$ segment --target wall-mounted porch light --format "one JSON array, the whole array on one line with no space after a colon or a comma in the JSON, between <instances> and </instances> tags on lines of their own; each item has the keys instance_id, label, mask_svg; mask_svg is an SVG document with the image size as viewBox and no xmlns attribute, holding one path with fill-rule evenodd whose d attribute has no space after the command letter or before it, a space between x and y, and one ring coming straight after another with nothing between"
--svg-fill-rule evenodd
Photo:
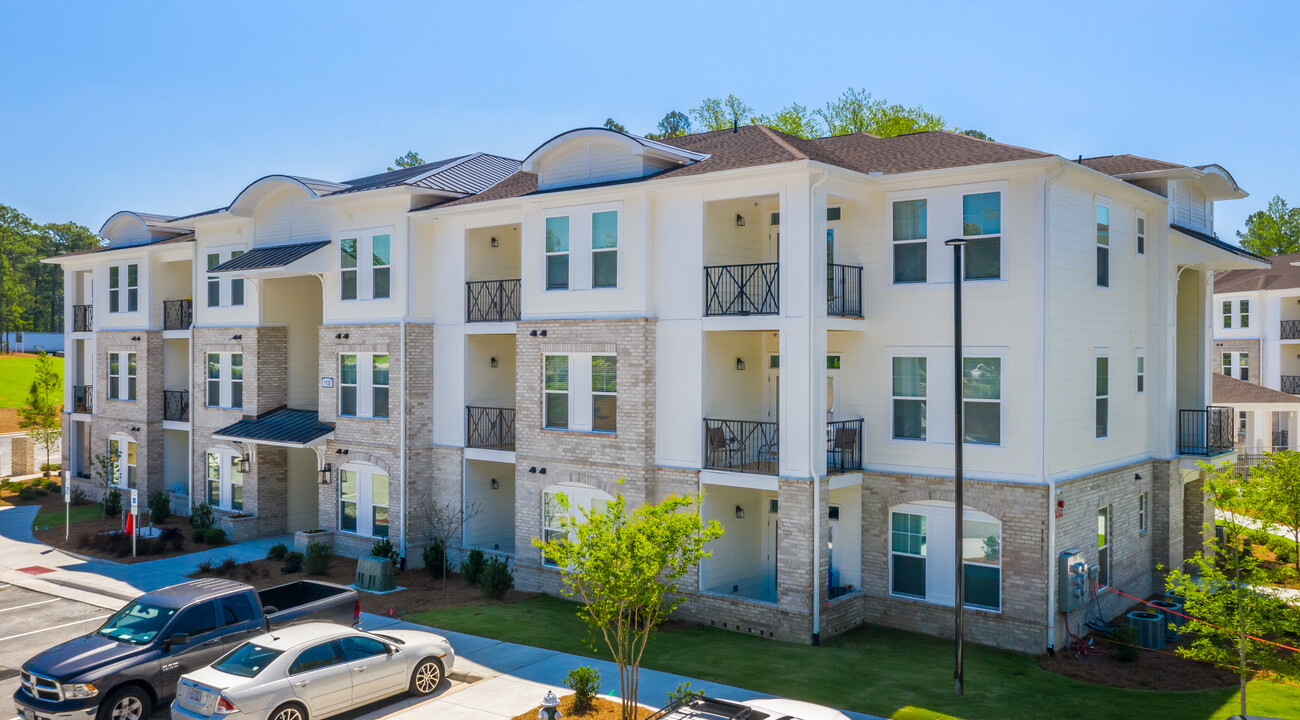
<instances>
[{"instance_id":1,"label":"wall-mounted porch light","mask_svg":"<svg viewBox=\"0 0 1300 720\"><path fill-rule=\"evenodd\" d=\"M745 226L746 222L744 216L738 213L736 216L736 226L741 227Z\"/></svg>"},{"instance_id":2,"label":"wall-mounted porch light","mask_svg":"<svg viewBox=\"0 0 1300 720\"><path fill-rule=\"evenodd\" d=\"M1140 473L1135 473L1134 480L1137 481L1141 481L1142 479L1142 475L1141 477Z\"/></svg>"},{"instance_id":3,"label":"wall-mounted porch light","mask_svg":"<svg viewBox=\"0 0 1300 720\"><path fill-rule=\"evenodd\" d=\"M250 472L251 464L250 458L248 454L243 454L239 460L239 470L241 474Z\"/></svg>"},{"instance_id":4,"label":"wall-mounted porch light","mask_svg":"<svg viewBox=\"0 0 1300 720\"><path fill-rule=\"evenodd\" d=\"M490 486L492 490L499 490L499 483L497 479L493 478L490 481Z\"/></svg>"},{"instance_id":5,"label":"wall-mounted porch light","mask_svg":"<svg viewBox=\"0 0 1300 720\"><path fill-rule=\"evenodd\" d=\"M237 335L233 335L231 339L237 341L242 340L242 334L235 334Z\"/></svg>"},{"instance_id":6,"label":"wall-mounted porch light","mask_svg":"<svg viewBox=\"0 0 1300 720\"><path fill-rule=\"evenodd\" d=\"M319 484L324 485L330 484L332 472L332 464L326 462L319 472Z\"/></svg>"},{"instance_id":7,"label":"wall-mounted porch light","mask_svg":"<svg viewBox=\"0 0 1300 720\"><path fill-rule=\"evenodd\" d=\"M490 367L493 368L497 368L498 366L498 359L494 356L490 358Z\"/></svg>"},{"instance_id":8,"label":"wall-mounted porch light","mask_svg":"<svg viewBox=\"0 0 1300 720\"><path fill-rule=\"evenodd\" d=\"M745 370L745 363L742 358L738 357L735 364L736 370L741 371Z\"/></svg>"},{"instance_id":9,"label":"wall-mounted porch light","mask_svg":"<svg viewBox=\"0 0 1300 720\"><path fill-rule=\"evenodd\" d=\"M499 247L499 242L497 238L495 237L491 237L490 239L491 247L495 248Z\"/></svg>"},{"instance_id":10,"label":"wall-mounted porch light","mask_svg":"<svg viewBox=\"0 0 1300 720\"><path fill-rule=\"evenodd\" d=\"M738 519L744 519L744 509L739 505L735 505L735 517Z\"/></svg>"}]
</instances>

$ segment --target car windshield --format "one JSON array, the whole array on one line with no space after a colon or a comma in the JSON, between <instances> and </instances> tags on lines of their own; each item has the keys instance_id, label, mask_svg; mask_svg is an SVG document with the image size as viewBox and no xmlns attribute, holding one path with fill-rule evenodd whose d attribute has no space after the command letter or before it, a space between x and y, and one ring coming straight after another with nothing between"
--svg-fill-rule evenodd
<instances>
[{"instance_id":1,"label":"car windshield","mask_svg":"<svg viewBox=\"0 0 1300 720\"><path fill-rule=\"evenodd\" d=\"M124 607L115 614L98 630L97 634L118 641L141 645L151 642L167 625L177 612L177 608L167 608L136 600Z\"/></svg>"},{"instance_id":2,"label":"car windshield","mask_svg":"<svg viewBox=\"0 0 1300 720\"><path fill-rule=\"evenodd\" d=\"M282 651L251 643L246 643L213 664L213 668L221 672L247 678L255 677L280 655Z\"/></svg>"}]
</instances>

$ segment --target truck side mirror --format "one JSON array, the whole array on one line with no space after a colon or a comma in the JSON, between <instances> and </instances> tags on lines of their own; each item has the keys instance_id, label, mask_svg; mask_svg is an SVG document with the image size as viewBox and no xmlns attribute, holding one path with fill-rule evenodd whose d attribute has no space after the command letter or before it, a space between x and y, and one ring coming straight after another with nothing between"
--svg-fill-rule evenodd
<instances>
[{"instance_id":1,"label":"truck side mirror","mask_svg":"<svg viewBox=\"0 0 1300 720\"><path fill-rule=\"evenodd\" d=\"M185 633L176 633L166 638L165 645L170 648L171 647L187 645L190 641L190 636Z\"/></svg>"}]
</instances>

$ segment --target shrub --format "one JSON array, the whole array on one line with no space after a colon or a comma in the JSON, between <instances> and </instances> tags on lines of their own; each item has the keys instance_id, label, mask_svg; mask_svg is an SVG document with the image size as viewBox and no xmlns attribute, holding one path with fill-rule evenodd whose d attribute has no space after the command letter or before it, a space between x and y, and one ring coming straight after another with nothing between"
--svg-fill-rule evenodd
<instances>
[{"instance_id":1,"label":"shrub","mask_svg":"<svg viewBox=\"0 0 1300 720\"><path fill-rule=\"evenodd\" d=\"M209 558L198 563L197 568L197 572L201 574L206 574L212 572L213 568L213 563Z\"/></svg>"},{"instance_id":2,"label":"shrub","mask_svg":"<svg viewBox=\"0 0 1300 720\"><path fill-rule=\"evenodd\" d=\"M216 566L215 571L220 575L225 576L231 574L237 568L237 561L232 557L226 557Z\"/></svg>"},{"instance_id":3,"label":"shrub","mask_svg":"<svg viewBox=\"0 0 1300 720\"><path fill-rule=\"evenodd\" d=\"M173 527L168 527L162 529L157 538L160 544L166 544L171 546L172 550L178 551L182 549L184 545L184 536L180 529Z\"/></svg>"},{"instance_id":4,"label":"shrub","mask_svg":"<svg viewBox=\"0 0 1300 720\"><path fill-rule=\"evenodd\" d=\"M1112 647L1118 660L1122 662L1133 662L1139 659L1140 653L1138 632L1135 627L1124 625L1112 631L1111 638L1114 642Z\"/></svg>"},{"instance_id":5,"label":"shrub","mask_svg":"<svg viewBox=\"0 0 1300 720\"><path fill-rule=\"evenodd\" d=\"M296 551L290 551L285 558L285 564L281 569L282 574L289 574L296 573L301 571L304 559L304 554Z\"/></svg>"},{"instance_id":6,"label":"shrub","mask_svg":"<svg viewBox=\"0 0 1300 720\"><path fill-rule=\"evenodd\" d=\"M224 543L226 540L226 530L219 528L210 528L206 529L205 542L211 545L218 545Z\"/></svg>"},{"instance_id":7,"label":"shrub","mask_svg":"<svg viewBox=\"0 0 1300 720\"><path fill-rule=\"evenodd\" d=\"M22 487L18 492L18 499L25 501L29 501L36 500L43 497L47 494L44 490L34 487L28 486L26 487Z\"/></svg>"},{"instance_id":8,"label":"shrub","mask_svg":"<svg viewBox=\"0 0 1300 720\"><path fill-rule=\"evenodd\" d=\"M153 490L147 497L147 505L151 514L151 522L155 525L166 521L170 514L171 501L169 493L163 490Z\"/></svg>"},{"instance_id":9,"label":"shrub","mask_svg":"<svg viewBox=\"0 0 1300 720\"><path fill-rule=\"evenodd\" d=\"M92 547L97 544L98 538L97 533L88 531L80 534L77 540L77 547L84 548Z\"/></svg>"},{"instance_id":10,"label":"shrub","mask_svg":"<svg viewBox=\"0 0 1300 720\"><path fill-rule=\"evenodd\" d=\"M73 505L84 505L89 503L89 498L84 489L78 485L73 485L70 492L71 498L70 498Z\"/></svg>"},{"instance_id":11,"label":"shrub","mask_svg":"<svg viewBox=\"0 0 1300 720\"><path fill-rule=\"evenodd\" d=\"M440 540L434 539L422 550L422 557L426 571L435 579L443 578L448 568L448 562L445 547Z\"/></svg>"},{"instance_id":12,"label":"shrub","mask_svg":"<svg viewBox=\"0 0 1300 720\"><path fill-rule=\"evenodd\" d=\"M215 525L215 517L211 507L205 503L202 503L192 506L191 514L189 520L191 528L203 529L210 528Z\"/></svg>"},{"instance_id":13,"label":"shrub","mask_svg":"<svg viewBox=\"0 0 1300 720\"><path fill-rule=\"evenodd\" d=\"M61 471L61 463L53 463L51 464L43 464L39 467L41 472L56 472Z\"/></svg>"},{"instance_id":14,"label":"shrub","mask_svg":"<svg viewBox=\"0 0 1300 720\"><path fill-rule=\"evenodd\" d=\"M1296 545L1292 540L1276 535L1270 535L1268 541L1268 548L1275 554L1278 563L1290 565L1294 565L1296 561Z\"/></svg>"},{"instance_id":15,"label":"shrub","mask_svg":"<svg viewBox=\"0 0 1300 720\"><path fill-rule=\"evenodd\" d=\"M513 585L513 574L509 568L507 560L495 556L487 559L481 576L480 583L484 596L494 600L501 600Z\"/></svg>"},{"instance_id":16,"label":"shrub","mask_svg":"<svg viewBox=\"0 0 1300 720\"><path fill-rule=\"evenodd\" d=\"M206 540L208 529L204 528L194 528L191 532L191 538L194 543L206 543Z\"/></svg>"},{"instance_id":17,"label":"shrub","mask_svg":"<svg viewBox=\"0 0 1300 720\"><path fill-rule=\"evenodd\" d=\"M102 502L105 517L114 518L118 517L121 513L122 509L122 495L120 490L114 485L104 494Z\"/></svg>"},{"instance_id":18,"label":"shrub","mask_svg":"<svg viewBox=\"0 0 1300 720\"><path fill-rule=\"evenodd\" d=\"M328 574L333 555L332 549L329 545L319 542L313 542L307 546L304 558L303 565L308 573L314 575L324 575Z\"/></svg>"},{"instance_id":19,"label":"shrub","mask_svg":"<svg viewBox=\"0 0 1300 720\"><path fill-rule=\"evenodd\" d=\"M284 560L289 551L286 545L282 543L277 543L268 550L267 557L269 559L280 561Z\"/></svg>"},{"instance_id":20,"label":"shrub","mask_svg":"<svg viewBox=\"0 0 1300 720\"><path fill-rule=\"evenodd\" d=\"M601 681L599 672L595 668L588 666L581 666L570 671L564 679L564 685L574 691L572 709L574 714L584 714L593 708L595 698L599 693Z\"/></svg>"},{"instance_id":21,"label":"shrub","mask_svg":"<svg viewBox=\"0 0 1300 720\"><path fill-rule=\"evenodd\" d=\"M469 551L465 561L461 564L460 571L464 579L471 584L479 584L486 564L486 558L482 550L476 548Z\"/></svg>"},{"instance_id":22,"label":"shrub","mask_svg":"<svg viewBox=\"0 0 1300 720\"><path fill-rule=\"evenodd\" d=\"M669 705L688 701L691 699L702 696L700 692L691 689L689 680L678 684L675 689L668 692L667 697Z\"/></svg>"},{"instance_id":23,"label":"shrub","mask_svg":"<svg viewBox=\"0 0 1300 720\"><path fill-rule=\"evenodd\" d=\"M395 567L397 566L399 554L392 542L387 538L383 538L373 544L369 554L373 556L390 559L393 563Z\"/></svg>"}]
</instances>

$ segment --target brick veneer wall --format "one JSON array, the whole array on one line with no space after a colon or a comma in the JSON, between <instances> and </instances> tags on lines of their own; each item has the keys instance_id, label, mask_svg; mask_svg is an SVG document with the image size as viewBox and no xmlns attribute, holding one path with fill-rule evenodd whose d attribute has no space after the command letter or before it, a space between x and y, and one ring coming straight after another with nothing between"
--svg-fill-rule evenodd
<instances>
[{"instance_id":1,"label":"brick veneer wall","mask_svg":"<svg viewBox=\"0 0 1300 720\"><path fill-rule=\"evenodd\" d=\"M92 499L102 498L102 488L95 474L98 468L93 458L98 455L107 455L109 451L109 439L114 435L127 435L136 442L139 507L145 508L148 494L155 490L165 490L164 463L164 433L161 422L145 422L95 416L90 424L92 461L91 466L92 479L77 481ZM129 495L123 492L123 508L129 505Z\"/></svg>"},{"instance_id":2,"label":"brick veneer wall","mask_svg":"<svg viewBox=\"0 0 1300 720\"><path fill-rule=\"evenodd\" d=\"M1260 339L1243 339L1239 340L1214 340L1213 352L1210 358L1210 366L1213 372L1222 372L1221 352L1244 352L1248 354L1247 366L1249 371L1247 381L1258 385L1261 379L1260 362Z\"/></svg>"},{"instance_id":3,"label":"brick veneer wall","mask_svg":"<svg viewBox=\"0 0 1300 720\"><path fill-rule=\"evenodd\" d=\"M164 379L164 345L161 331L104 331L96 333L94 365L93 371L94 413L95 417L134 421L138 424L153 421L161 421L162 414ZM137 372L137 392L135 401L108 399L109 352L136 352ZM124 388L126 383L125 366L120 381ZM107 451L91 448L95 453ZM161 464L156 471L161 472Z\"/></svg>"}]
</instances>

